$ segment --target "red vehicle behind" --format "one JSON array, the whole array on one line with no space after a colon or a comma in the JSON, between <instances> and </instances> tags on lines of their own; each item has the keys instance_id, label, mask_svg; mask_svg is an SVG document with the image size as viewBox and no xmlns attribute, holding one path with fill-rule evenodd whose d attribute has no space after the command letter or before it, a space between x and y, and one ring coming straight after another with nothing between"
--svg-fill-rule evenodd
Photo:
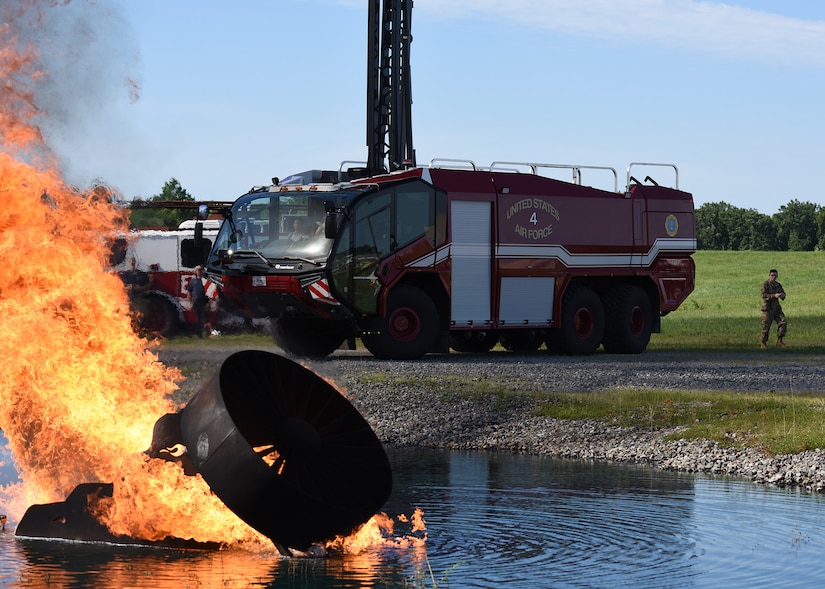
<instances>
[{"instance_id":1,"label":"red vehicle behind","mask_svg":"<svg viewBox=\"0 0 825 589\"><path fill-rule=\"evenodd\" d=\"M183 221L177 230L148 230L134 231L117 239L113 248L113 270L122 274L130 269L130 260L135 259L137 270L145 273L149 280L148 288L132 298L133 307L138 315L138 325L141 330L169 337L196 324L197 320L190 299L187 287L194 274L194 267L202 263L218 231L220 220L193 221ZM210 299L209 320L212 325L217 325L219 288L213 282L205 281L206 292ZM201 224L202 230L196 238L196 224Z\"/></svg>"},{"instance_id":2,"label":"red vehicle behind","mask_svg":"<svg viewBox=\"0 0 825 589\"><path fill-rule=\"evenodd\" d=\"M691 255L696 249L693 196L678 189L678 169L665 164L667 175L676 175L672 188L657 183L648 175L643 183L632 177L633 168L662 173L662 164L630 164L625 189L619 192L616 172L612 168L499 162L480 170L470 162L440 168L434 160L429 167L418 167L348 183L261 187L233 203L208 258L207 275L222 286L224 296L252 317L272 317L276 340L286 350L299 355L324 356L358 336L374 356L398 359L415 358L429 352L490 350L499 340L509 350L530 351L545 343L549 349L566 354L592 354L601 344L608 353L641 353L654 332L661 331L660 317L676 309L693 290L695 270ZM581 184L582 172L613 175L613 186L604 190ZM572 183L541 175L561 168L573 171ZM291 234L295 217L311 230L302 239Z\"/></svg>"}]
</instances>

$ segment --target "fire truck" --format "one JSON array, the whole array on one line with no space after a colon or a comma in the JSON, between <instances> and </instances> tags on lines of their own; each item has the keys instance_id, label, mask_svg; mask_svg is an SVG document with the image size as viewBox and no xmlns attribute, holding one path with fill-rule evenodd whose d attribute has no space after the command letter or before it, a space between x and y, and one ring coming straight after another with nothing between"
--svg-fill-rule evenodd
<instances>
[{"instance_id":1,"label":"fire truck","mask_svg":"<svg viewBox=\"0 0 825 589\"><path fill-rule=\"evenodd\" d=\"M227 213L208 260L207 273L220 284L226 299L257 316L274 318L274 335L281 348L298 355L325 356L356 336L375 357L398 359L416 358L429 352L490 350L499 341L507 350L530 351L544 345L563 354L590 355L602 345L608 353L640 353L646 348L652 333L661 331L661 316L676 309L693 290L695 270L691 255L696 249L693 196L678 189L678 169L671 165L631 163L624 190L596 188L539 174L544 169L569 168L578 179L589 167L530 163L522 173L514 162L497 162L485 169L445 167L432 164L345 183L261 187L239 198ZM674 186L659 184L649 174L643 184L632 173L652 166L672 177Z\"/></svg>"},{"instance_id":2,"label":"fire truck","mask_svg":"<svg viewBox=\"0 0 825 589\"><path fill-rule=\"evenodd\" d=\"M150 282L147 290L133 297L133 306L138 316L138 326L143 331L169 337L197 323L187 289L189 282L194 276L194 267L203 263L206 254L210 249L222 222L218 220L184 220L176 230L142 230L119 236L113 245L112 270L121 273L130 271L132 258L136 263L136 269L147 274ZM214 282L208 281L204 284L210 301L209 318L213 326L217 324L219 290Z\"/></svg>"},{"instance_id":3,"label":"fire truck","mask_svg":"<svg viewBox=\"0 0 825 589\"><path fill-rule=\"evenodd\" d=\"M652 332L660 332L662 316L676 309L693 290L695 269L691 256L696 247L693 196L679 189L679 172L676 165L638 162L628 165L621 190L616 169L600 166L498 161L482 168L471 161L435 160L418 167L412 143L409 62L411 0L369 0L366 162L361 166L339 166L337 175L304 173L299 177L325 181L277 182L252 189L229 207L208 259L207 275L221 286L224 297L253 317L271 317L276 343L292 354L322 357L358 337L374 356L391 359L411 359L433 352L489 350L498 343L512 351L538 350L543 344L558 353L587 355L602 347L609 353L639 353L646 349Z\"/></svg>"}]
</instances>

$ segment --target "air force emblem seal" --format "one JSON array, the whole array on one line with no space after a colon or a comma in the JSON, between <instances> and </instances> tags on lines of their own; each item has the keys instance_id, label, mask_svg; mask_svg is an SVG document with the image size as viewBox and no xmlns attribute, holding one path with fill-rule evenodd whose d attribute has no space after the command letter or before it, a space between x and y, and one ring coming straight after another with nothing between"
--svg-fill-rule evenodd
<instances>
[{"instance_id":1,"label":"air force emblem seal","mask_svg":"<svg viewBox=\"0 0 825 589\"><path fill-rule=\"evenodd\" d=\"M671 237L675 236L678 232L678 221L675 215L671 214L666 217L665 223L665 227L667 234Z\"/></svg>"}]
</instances>

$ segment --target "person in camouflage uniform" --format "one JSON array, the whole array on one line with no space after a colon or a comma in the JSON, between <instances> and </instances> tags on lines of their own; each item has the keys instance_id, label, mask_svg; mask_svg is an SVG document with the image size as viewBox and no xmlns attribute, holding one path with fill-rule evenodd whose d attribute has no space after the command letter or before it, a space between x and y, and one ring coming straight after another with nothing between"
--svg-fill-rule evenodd
<instances>
[{"instance_id":1,"label":"person in camouflage uniform","mask_svg":"<svg viewBox=\"0 0 825 589\"><path fill-rule=\"evenodd\" d=\"M786 295L782 285L777 281L778 273L776 269L770 269L768 280L762 283L761 290L762 307L761 305L762 317L761 346L764 350L767 346L767 342L771 325L775 321L777 324L777 341L776 345L781 348L787 347L783 340L786 333L786 318L780 305L779 301L785 299Z\"/></svg>"}]
</instances>

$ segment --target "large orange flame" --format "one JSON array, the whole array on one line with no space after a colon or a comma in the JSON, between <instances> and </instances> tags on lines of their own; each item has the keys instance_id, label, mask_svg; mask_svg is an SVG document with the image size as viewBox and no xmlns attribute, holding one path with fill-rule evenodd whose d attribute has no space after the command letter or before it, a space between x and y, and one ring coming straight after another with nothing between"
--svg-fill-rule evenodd
<instances>
[{"instance_id":1,"label":"large orange flame","mask_svg":"<svg viewBox=\"0 0 825 589\"><path fill-rule=\"evenodd\" d=\"M178 409L169 399L181 374L160 364L148 344L131 330L126 293L119 278L105 270L109 253L105 237L125 227L125 213L111 203L109 192L99 187L85 191L66 186L35 122L38 113L36 97L37 81L48 74L39 65L36 47L21 41L21 23L31 26L42 12L60 3L47 1L3 6L4 25L0 26L0 122L0 261L0 337L5 353L0 368L0 425L6 436L23 482L2 490L0 504L13 521L20 518L27 504L62 501L79 482L117 482L115 502L101 507L112 531L150 540L171 535L217 542L258 536L210 494L200 477L185 477L180 467L146 459L141 453L150 445L154 422L165 413Z\"/></svg>"},{"instance_id":2,"label":"large orange flame","mask_svg":"<svg viewBox=\"0 0 825 589\"><path fill-rule=\"evenodd\" d=\"M43 11L68 4L70 0L33 0L0 5L0 166L0 339L4 351L0 369L0 423L19 471L21 482L0 489L0 509L14 523L30 504L62 501L81 482L114 482L114 497L95 506L95 512L113 533L150 540L172 537L261 548L272 544L240 520L214 496L200 476L188 477L177 464L149 458L142 452L150 446L154 423L164 414L178 409L169 398L181 378L179 371L162 366L149 344L132 331L126 294L119 278L106 270L109 252L105 237L125 228L125 212L112 203L111 191L101 186L83 190L66 185L37 125L37 81L50 74L39 65L36 47L21 40L21 23L36 24ZM336 539L336 549L354 553L382 542L398 543L386 538L386 516L377 516L352 539Z\"/></svg>"}]
</instances>

